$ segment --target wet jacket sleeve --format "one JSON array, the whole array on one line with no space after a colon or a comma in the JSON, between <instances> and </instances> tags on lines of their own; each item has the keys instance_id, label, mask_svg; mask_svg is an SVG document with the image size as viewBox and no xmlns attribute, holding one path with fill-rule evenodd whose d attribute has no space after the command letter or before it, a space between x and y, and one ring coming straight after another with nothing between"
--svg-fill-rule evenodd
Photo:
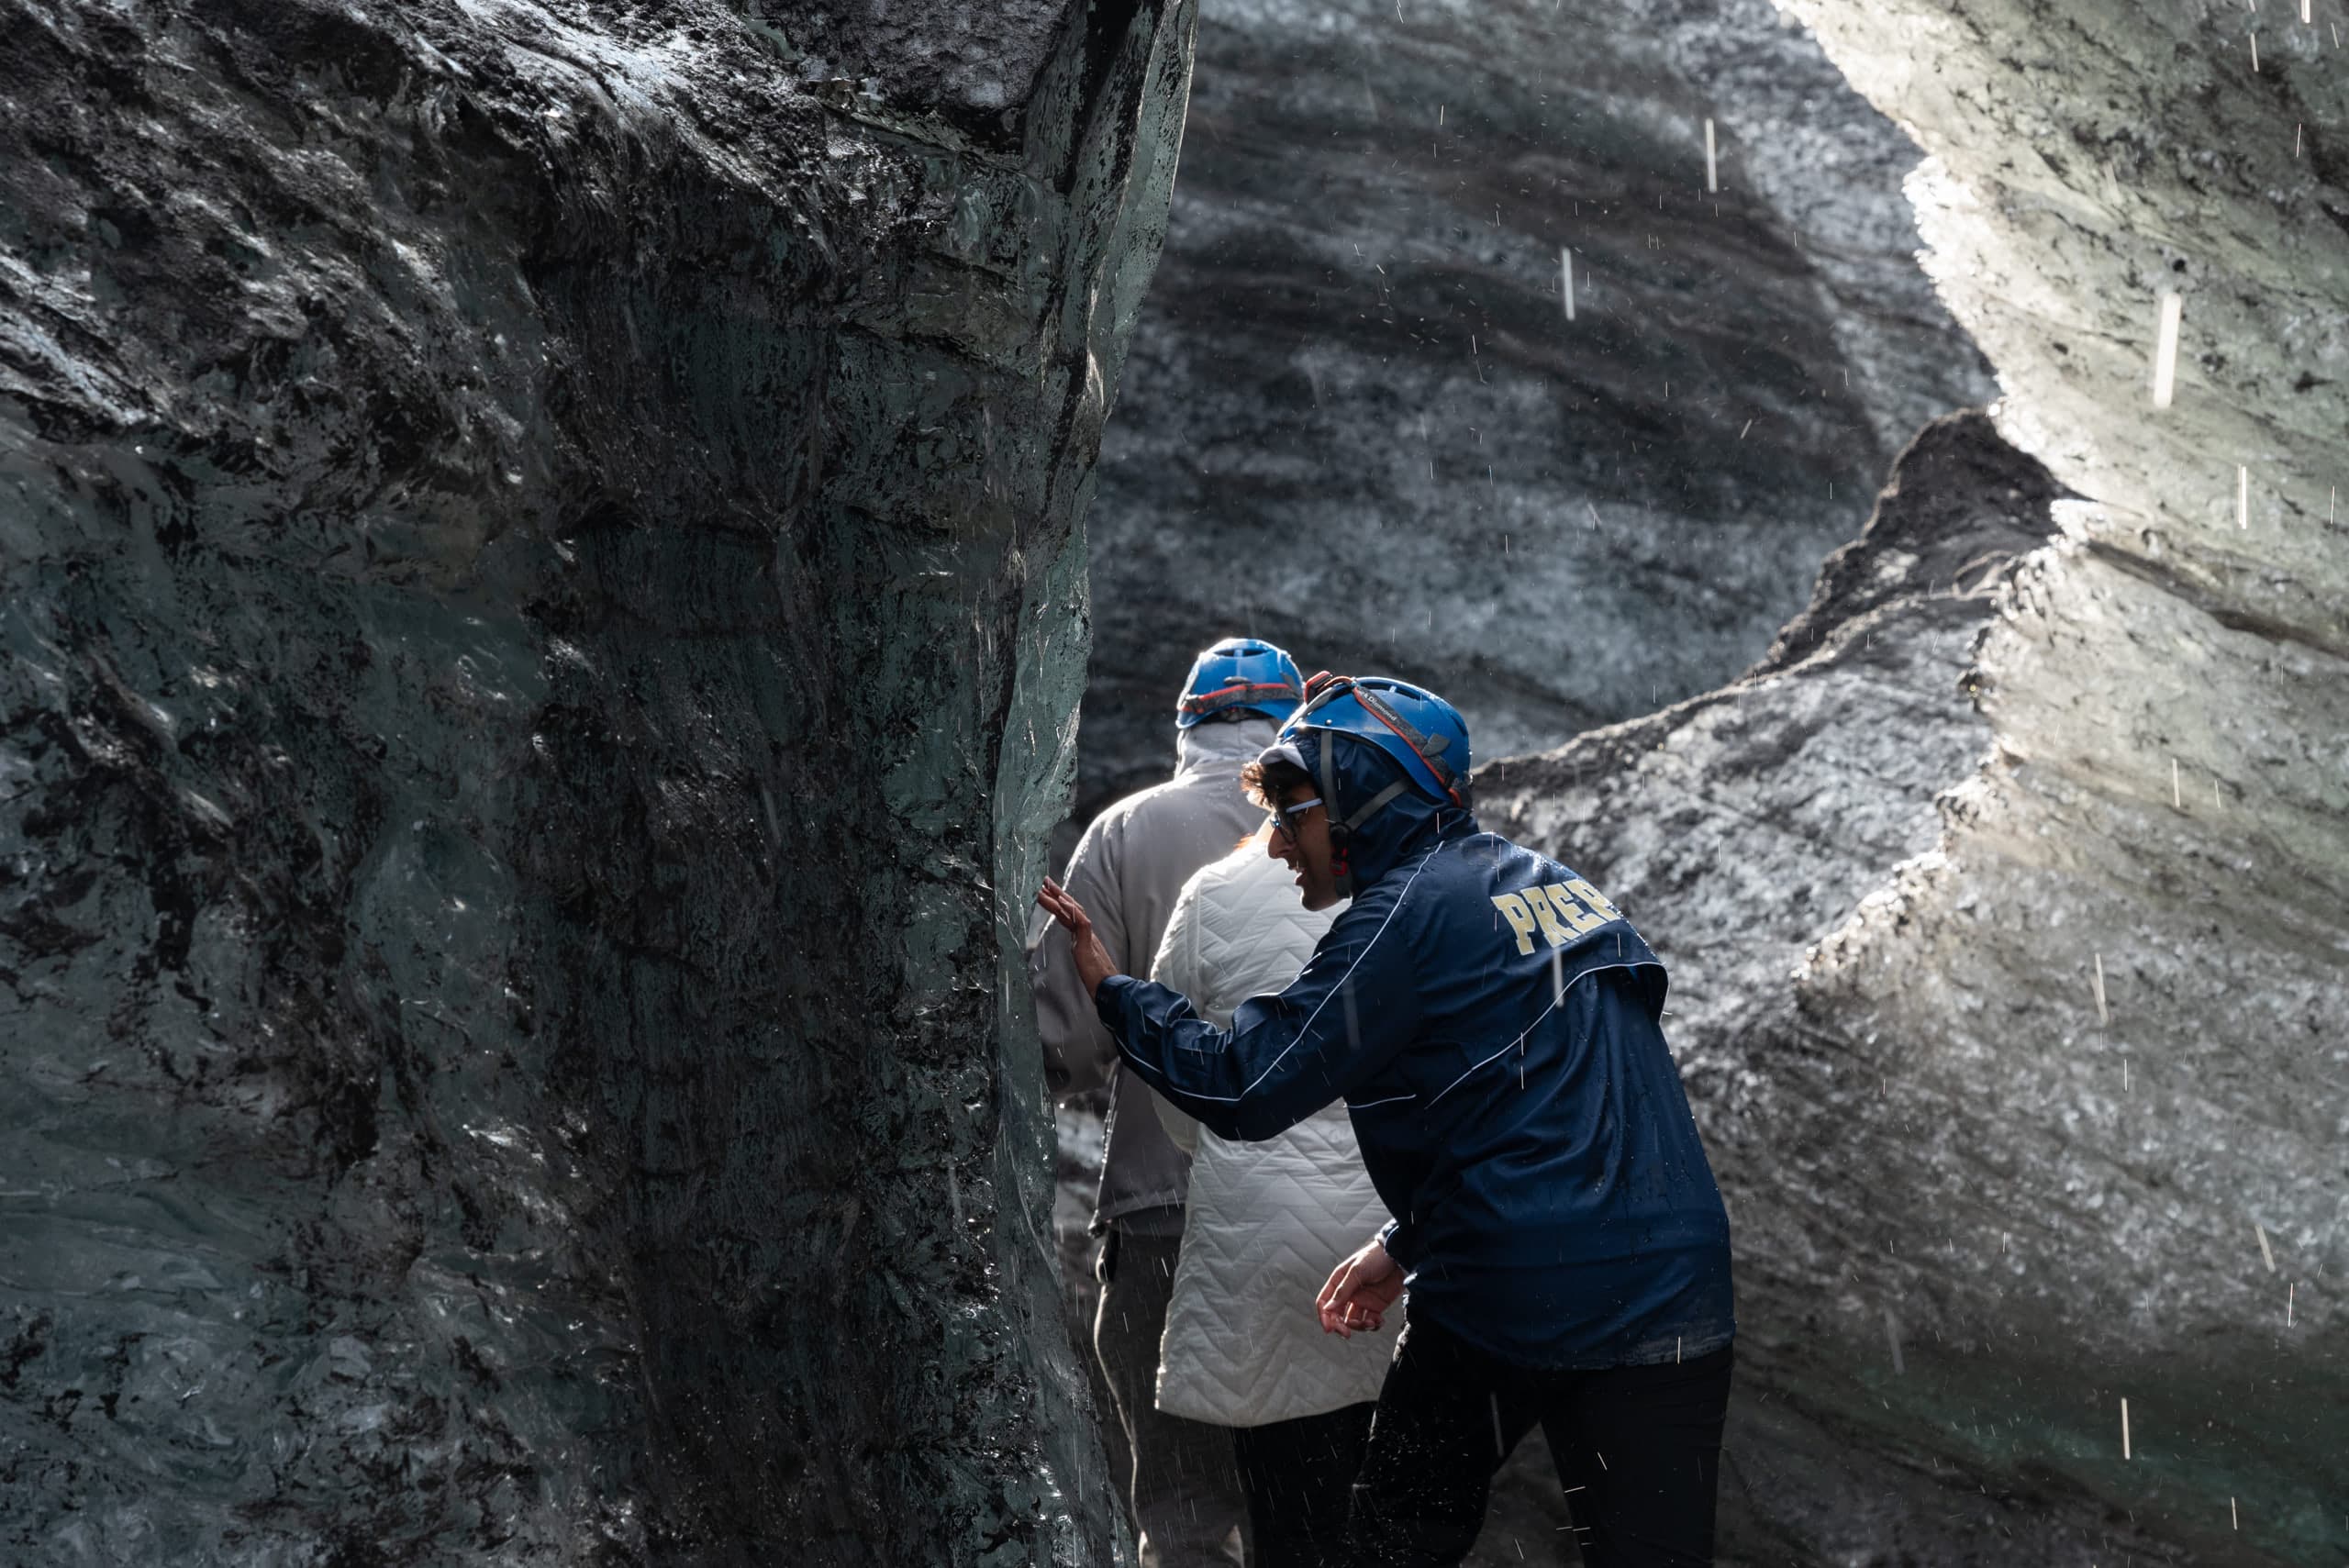
<instances>
[{"instance_id":1,"label":"wet jacket sleeve","mask_svg":"<svg viewBox=\"0 0 2349 1568\"><path fill-rule=\"evenodd\" d=\"M1096 1005L1125 1062L1175 1106L1220 1136L1245 1140L1268 1140L1339 1098L1383 1068L1414 1039L1421 1018L1413 947L1397 900L1364 898L1353 904L1325 936L1303 972L1279 995L1252 997L1237 1008L1230 1031L1219 1030L1197 1016L1181 994L1163 985L1114 974L1099 987Z\"/></svg>"},{"instance_id":2,"label":"wet jacket sleeve","mask_svg":"<svg viewBox=\"0 0 2349 1568\"><path fill-rule=\"evenodd\" d=\"M1416 1269L1418 1257L1417 1238L1418 1227L1399 1218L1392 1218L1375 1237L1390 1258L1407 1270Z\"/></svg>"},{"instance_id":3,"label":"wet jacket sleeve","mask_svg":"<svg viewBox=\"0 0 2349 1568\"><path fill-rule=\"evenodd\" d=\"M1026 951L1049 1087L1056 1095L1103 1087L1116 1061L1114 1046L1079 978L1068 933L1039 910ZM1113 964L1122 973L1135 960L1127 951L1123 901L1119 895L1119 864L1122 836L1107 813L1087 828L1073 854L1062 884L1086 910Z\"/></svg>"}]
</instances>

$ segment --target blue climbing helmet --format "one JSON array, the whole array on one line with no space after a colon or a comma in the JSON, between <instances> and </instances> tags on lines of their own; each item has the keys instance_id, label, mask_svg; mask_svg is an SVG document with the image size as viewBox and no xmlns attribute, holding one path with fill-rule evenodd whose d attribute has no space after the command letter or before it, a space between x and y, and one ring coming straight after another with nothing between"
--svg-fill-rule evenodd
<instances>
[{"instance_id":1,"label":"blue climbing helmet","mask_svg":"<svg viewBox=\"0 0 2349 1568\"><path fill-rule=\"evenodd\" d=\"M1304 704L1279 731L1278 743L1290 746L1309 730L1348 735L1376 747L1394 762L1402 775L1371 798L1339 816L1334 748L1325 740L1317 747L1320 786L1335 828L1350 833L1406 790L1413 788L1434 803L1466 808L1470 806L1471 750L1465 720L1448 702L1421 687L1386 676L1341 677L1323 672L1307 684Z\"/></svg>"},{"instance_id":2,"label":"blue climbing helmet","mask_svg":"<svg viewBox=\"0 0 2349 1568\"><path fill-rule=\"evenodd\" d=\"M1298 665L1284 650L1257 639L1225 639L1197 655L1178 701L1177 728L1189 728L1218 714L1234 711L1252 712L1277 723L1290 717L1304 697L1304 681Z\"/></svg>"}]
</instances>

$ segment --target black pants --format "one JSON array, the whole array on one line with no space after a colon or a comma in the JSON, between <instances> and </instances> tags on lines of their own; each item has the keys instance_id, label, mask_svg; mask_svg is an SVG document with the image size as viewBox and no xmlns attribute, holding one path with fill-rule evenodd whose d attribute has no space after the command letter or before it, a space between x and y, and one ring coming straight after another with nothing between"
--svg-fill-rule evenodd
<instances>
[{"instance_id":1,"label":"black pants","mask_svg":"<svg viewBox=\"0 0 2349 1568\"><path fill-rule=\"evenodd\" d=\"M1720 1449L1733 1359L1730 1346L1686 1362L1586 1372L1532 1372L1496 1362L1429 1321L1408 1323L1380 1396L1364 1465L1353 1487L1351 1522L1354 1561L1367 1568L1427 1568L1458 1563L1474 1544L1485 1518L1491 1475L1536 1421L1547 1437L1586 1568L1698 1568L1711 1563Z\"/></svg>"},{"instance_id":2,"label":"black pants","mask_svg":"<svg viewBox=\"0 0 2349 1568\"><path fill-rule=\"evenodd\" d=\"M1234 1445L1251 1526L1251 1568L1353 1568L1347 1542L1350 1491L1363 1461L1375 1405L1362 1402L1328 1413L1233 1430Z\"/></svg>"},{"instance_id":3,"label":"black pants","mask_svg":"<svg viewBox=\"0 0 2349 1568\"><path fill-rule=\"evenodd\" d=\"M1244 1525L1245 1508L1228 1428L1171 1416L1155 1407L1155 1375L1179 1249L1179 1237L1132 1233L1112 1226L1096 1270L1101 1287L1094 1342L1131 1461L1128 1495L1134 1517L1140 1568L1227 1568L1239 1559L1225 1550L1227 1538Z\"/></svg>"}]
</instances>

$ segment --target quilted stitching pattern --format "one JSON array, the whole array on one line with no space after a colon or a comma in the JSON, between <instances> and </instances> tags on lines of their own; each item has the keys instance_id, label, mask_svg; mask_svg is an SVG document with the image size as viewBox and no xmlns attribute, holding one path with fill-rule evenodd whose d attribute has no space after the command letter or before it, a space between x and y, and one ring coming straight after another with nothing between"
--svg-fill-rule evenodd
<instances>
[{"instance_id":1,"label":"quilted stitching pattern","mask_svg":"<svg viewBox=\"0 0 2349 1568\"><path fill-rule=\"evenodd\" d=\"M1252 1426L1324 1412L1376 1396L1399 1323L1382 1333L1345 1340L1320 1330L1312 1300L1336 1263L1372 1235L1388 1218L1362 1168L1351 1127L1341 1111L1321 1114L1266 1143L1238 1143L1203 1133L1194 1166L1189 1212L1162 1351L1157 1404L1172 1414L1229 1426Z\"/></svg>"},{"instance_id":2,"label":"quilted stitching pattern","mask_svg":"<svg viewBox=\"0 0 2349 1568\"><path fill-rule=\"evenodd\" d=\"M1345 1110L1334 1106L1267 1142L1243 1144L1202 1131L1192 1168L1187 1219L1162 1351L1156 1404L1169 1413L1226 1426L1252 1426L1325 1412L1376 1397L1398 1326L1348 1340L1321 1332L1312 1299L1336 1263L1374 1234L1388 1217L1365 1173ZM1335 915L1303 911L1286 870L1252 843L1201 871L1184 890L1153 973L1185 994L1203 1016L1224 1027L1241 1000L1286 987Z\"/></svg>"}]
</instances>

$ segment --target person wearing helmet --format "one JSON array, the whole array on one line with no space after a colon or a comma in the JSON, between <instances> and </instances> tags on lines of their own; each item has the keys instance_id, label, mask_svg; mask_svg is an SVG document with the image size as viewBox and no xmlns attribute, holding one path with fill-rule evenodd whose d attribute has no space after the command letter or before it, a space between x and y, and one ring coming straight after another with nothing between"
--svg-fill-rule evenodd
<instances>
[{"instance_id":1,"label":"person wearing helmet","mask_svg":"<svg viewBox=\"0 0 2349 1568\"><path fill-rule=\"evenodd\" d=\"M1189 1162L1170 1141L1143 1084L1123 1071L1063 929L1041 914L1030 930L1027 954L1049 1082L1060 1094L1108 1086L1111 1095L1093 1231L1104 1239L1094 1268L1101 1287L1093 1339L1118 1429L1111 1433L1144 1568L1189 1568L1230 1562L1225 1540L1246 1526L1246 1510L1229 1430L1161 1413L1155 1407L1156 1369L1183 1229ZM1094 911L1092 937L1117 969L1149 965L1186 880L1259 827L1240 775L1303 698L1302 673L1286 651L1255 639L1225 639L1197 655L1176 705L1176 764L1172 779L1112 804L1085 828L1065 870L1066 887Z\"/></svg>"},{"instance_id":2,"label":"person wearing helmet","mask_svg":"<svg viewBox=\"0 0 2349 1568\"><path fill-rule=\"evenodd\" d=\"M1376 1330L1408 1285L1408 1318L1385 1381L1350 1510L1353 1560L1364 1564L1456 1564L1481 1529L1492 1473L1537 1421L1546 1436L1592 1568L1710 1562L1716 1482L1734 1336L1727 1218L1660 1025L1666 974L1639 934L1598 888L1560 863L1479 829L1470 808L1468 730L1449 703L1399 680L1314 678L1305 705L1243 776L1272 814L1270 854L1286 863L1308 909L1349 902L1286 989L1240 1005L1226 1030L1200 1019L1179 995L1118 971L1079 898L1048 881L1039 903L1071 931L1076 964L1126 1065L1177 1107L1222 1137L1264 1140L1342 1098L1390 1223L1331 1274L1314 1305L1330 1332Z\"/></svg>"}]
</instances>

